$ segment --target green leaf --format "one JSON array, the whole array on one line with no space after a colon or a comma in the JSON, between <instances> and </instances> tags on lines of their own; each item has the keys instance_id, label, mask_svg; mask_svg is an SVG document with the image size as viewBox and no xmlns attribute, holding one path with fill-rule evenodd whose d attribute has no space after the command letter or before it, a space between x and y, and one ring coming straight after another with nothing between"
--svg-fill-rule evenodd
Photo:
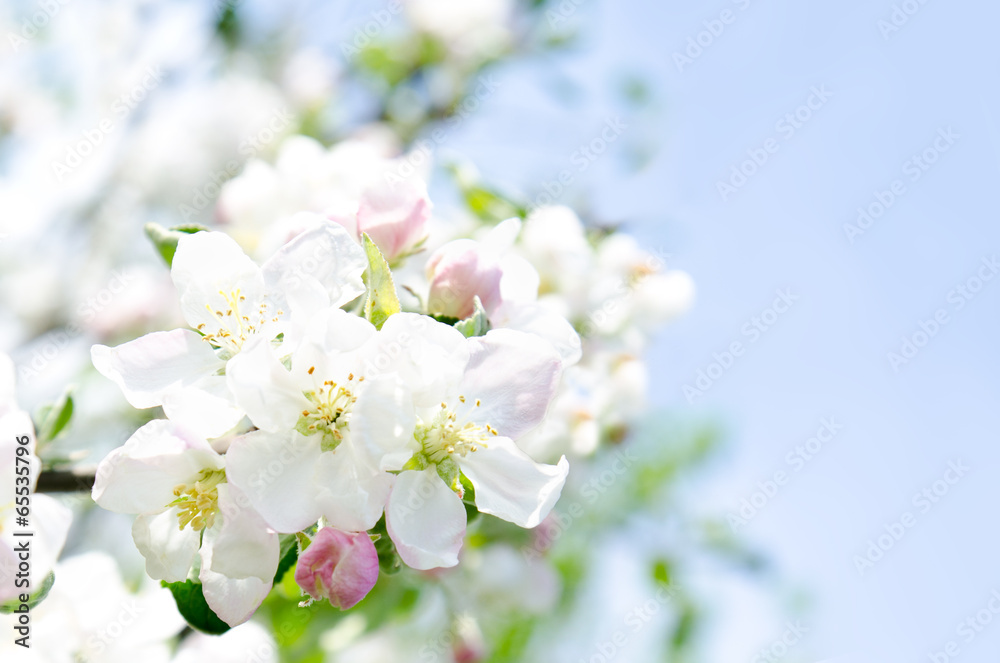
<instances>
[{"instance_id":1,"label":"green leaf","mask_svg":"<svg viewBox=\"0 0 1000 663\"><path fill-rule=\"evenodd\" d=\"M47 442L56 438L65 428L71 420L74 409L74 403L71 393L72 389L67 389L57 401L49 405L43 406L38 412L37 439L41 442Z\"/></svg>"},{"instance_id":2,"label":"green leaf","mask_svg":"<svg viewBox=\"0 0 1000 663\"><path fill-rule=\"evenodd\" d=\"M144 230L169 268L172 264L173 257L179 240L184 234L192 234L202 231L208 231L206 227L196 224L187 224L175 226L169 229L165 228L159 224L150 222L144 226Z\"/></svg>"},{"instance_id":3,"label":"green leaf","mask_svg":"<svg viewBox=\"0 0 1000 663\"><path fill-rule=\"evenodd\" d=\"M281 582L284 576L295 564L298 558L299 550L297 535L293 534L282 534L279 538L279 561L273 582L276 585Z\"/></svg>"},{"instance_id":4,"label":"green leaf","mask_svg":"<svg viewBox=\"0 0 1000 663\"><path fill-rule=\"evenodd\" d=\"M180 613L191 627L208 634L217 635L230 631L230 626L221 620L208 605L203 593L202 584L189 580L182 582L167 583L161 580L161 586L168 588L172 593Z\"/></svg>"},{"instance_id":5,"label":"green leaf","mask_svg":"<svg viewBox=\"0 0 1000 663\"><path fill-rule=\"evenodd\" d=\"M54 573L50 572L43 581L41 587L36 591L30 594L27 602L28 610L32 610L46 598L50 591L54 583L55 578ZM12 614L22 605L21 601L16 598L0 605L0 614Z\"/></svg>"},{"instance_id":6,"label":"green leaf","mask_svg":"<svg viewBox=\"0 0 1000 663\"><path fill-rule=\"evenodd\" d=\"M401 308L392 277L390 267L377 246L365 232L363 238L363 246L369 262L369 267L366 274L368 293L364 308L365 318L371 322L377 329L381 329L386 320L393 314L400 312Z\"/></svg>"},{"instance_id":7,"label":"green leaf","mask_svg":"<svg viewBox=\"0 0 1000 663\"><path fill-rule=\"evenodd\" d=\"M394 544L388 534L384 514L370 531L370 535L378 535L379 538L372 540L377 553L379 562L380 572L387 575L393 575L399 572L402 568L402 564L397 552Z\"/></svg>"},{"instance_id":8,"label":"green leaf","mask_svg":"<svg viewBox=\"0 0 1000 663\"><path fill-rule=\"evenodd\" d=\"M467 338L482 336L486 334L490 328L490 324L486 313L483 307L480 299L477 294L474 298L474 312L470 317L453 324L453 326Z\"/></svg>"}]
</instances>

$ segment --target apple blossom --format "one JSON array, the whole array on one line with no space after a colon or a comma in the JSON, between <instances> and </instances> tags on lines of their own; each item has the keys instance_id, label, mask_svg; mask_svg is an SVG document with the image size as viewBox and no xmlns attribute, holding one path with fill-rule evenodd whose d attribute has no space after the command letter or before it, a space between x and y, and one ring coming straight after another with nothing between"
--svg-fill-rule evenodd
<instances>
[{"instance_id":1,"label":"apple blossom","mask_svg":"<svg viewBox=\"0 0 1000 663\"><path fill-rule=\"evenodd\" d=\"M201 232L181 237L170 269L187 322L194 328L152 333L114 348L96 344L92 350L93 363L100 373L116 382L134 408L162 406L168 417L210 437L219 436L234 427L244 415L227 388L224 373L226 365L251 340L259 337L269 342L281 333L289 333L317 309L342 306L364 292L361 275L368 264L361 250L340 227L319 217L305 216L312 227L281 248L260 268L225 233Z\"/></svg>"},{"instance_id":2,"label":"apple blossom","mask_svg":"<svg viewBox=\"0 0 1000 663\"><path fill-rule=\"evenodd\" d=\"M366 233L370 236L390 263L397 261L417 249L427 237L426 225L431 212L431 204L426 191L426 185L415 176L401 181L390 183L380 179L361 194L355 215L342 216L332 215L332 219L340 223L360 241L361 236Z\"/></svg>"},{"instance_id":3,"label":"apple blossom","mask_svg":"<svg viewBox=\"0 0 1000 663\"><path fill-rule=\"evenodd\" d=\"M198 573L208 605L226 624L235 625L247 620L269 592L278 563L279 545L277 535L268 529L262 518L249 506L239 490L227 482L224 460L204 439L167 420L153 420L142 427L122 446L111 452L99 465L92 495L97 504L111 511L137 515L132 530L134 542L146 561L146 571L152 578L179 583L188 578L193 565L201 567Z\"/></svg>"},{"instance_id":4,"label":"apple blossom","mask_svg":"<svg viewBox=\"0 0 1000 663\"><path fill-rule=\"evenodd\" d=\"M483 337L467 339L446 325L435 325L435 333L455 333L454 343L466 345L469 357L460 374L446 384L418 385L374 398L367 394L357 400L352 431L371 447L383 449L381 469L399 472L386 505L386 526L403 561L417 570L456 565L466 525L461 476L465 476L475 489L476 506L481 512L491 514L523 527L534 527L546 516L559 497L569 467L564 457L555 465L538 465L513 442L542 421L559 377L561 360L545 340L514 330L492 330ZM408 423L402 416L388 422L383 413L391 410L415 413Z\"/></svg>"},{"instance_id":5,"label":"apple blossom","mask_svg":"<svg viewBox=\"0 0 1000 663\"><path fill-rule=\"evenodd\" d=\"M335 607L346 610L360 602L371 590L377 581L379 569L378 555L370 537L364 532L353 533L345 532L329 527L323 527L316 534L308 546L299 557L294 579L304 591L315 599L327 599Z\"/></svg>"}]
</instances>

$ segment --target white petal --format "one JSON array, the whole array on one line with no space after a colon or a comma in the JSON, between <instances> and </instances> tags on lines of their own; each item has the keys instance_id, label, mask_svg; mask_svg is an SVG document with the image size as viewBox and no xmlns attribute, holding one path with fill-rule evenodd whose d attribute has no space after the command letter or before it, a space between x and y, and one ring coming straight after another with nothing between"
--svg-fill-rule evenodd
<instances>
[{"instance_id":1,"label":"white petal","mask_svg":"<svg viewBox=\"0 0 1000 663\"><path fill-rule=\"evenodd\" d=\"M350 427L352 441L358 448L358 452L368 455L372 467L383 470L399 470L419 448L413 436L416 420L411 394L395 375L383 375L366 382L366 387L359 395L353 407Z\"/></svg>"},{"instance_id":2,"label":"white petal","mask_svg":"<svg viewBox=\"0 0 1000 663\"><path fill-rule=\"evenodd\" d=\"M249 316L256 314L265 294L264 279L260 268L248 257L234 240L222 232L199 232L185 236L180 239L172 262L171 275L179 294L182 311L189 325L195 328L204 323L207 330L217 331L220 325L214 312L225 312L230 306L224 295L235 294L238 289L239 294L246 298L241 307L241 313Z\"/></svg>"},{"instance_id":3,"label":"white petal","mask_svg":"<svg viewBox=\"0 0 1000 663\"><path fill-rule=\"evenodd\" d=\"M91 351L93 364L101 374L115 382L121 389L129 403L137 408L147 408L161 405L163 395L169 391L193 385L205 377L217 373L224 365L209 344L193 331L179 329L167 332L154 332L113 348L96 344Z\"/></svg>"},{"instance_id":4,"label":"white petal","mask_svg":"<svg viewBox=\"0 0 1000 663\"><path fill-rule=\"evenodd\" d=\"M218 489L219 514L216 527L218 531L213 541L213 570L233 579L254 577L268 581L272 580L277 569L279 556L279 544L277 534L270 530L251 505L249 500L233 485L219 484Z\"/></svg>"},{"instance_id":5,"label":"white petal","mask_svg":"<svg viewBox=\"0 0 1000 663\"><path fill-rule=\"evenodd\" d=\"M235 396L237 402L256 426L261 429L275 432L293 429L303 409L308 409L311 403L304 397L303 391L274 353L268 340L261 337L247 346L227 363L227 377L229 389Z\"/></svg>"},{"instance_id":6,"label":"white petal","mask_svg":"<svg viewBox=\"0 0 1000 663\"><path fill-rule=\"evenodd\" d=\"M398 313L388 319L371 345L363 350L366 366L365 377L372 378L376 374L393 371L397 372L412 393L415 405L424 406L438 403L447 394L448 388L458 382L468 362L469 350L467 339L451 326L438 322L428 316L410 313Z\"/></svg>"},{"instance_id":7,"label":"white petal","mask_svg":"<svg viewBox=\"0 0 1000 663\"><path fill-rule=\"evenodd\" d=\"M491 320L496 326L536 335L550 342L555 350L559 353L564 368L577 363L582 356L582 342L577 332L565 318L538 304L505 303L497 311Z\"/></svg>"},{"instance_id":8,"label":"white petal","mask_svg":"<svg viewBox=\"0 0 1000 663\"><path fill-rule=\"evenodd\" d=\"M538 272L530 262L521 256L512 253L503 256L500 262L502 273L500 284L500 294L503 302L531 303L537 299L540 282L540 277Z\"/></svg>"},{"instance_id":9,"label":"white petal","mask_svg":"<svg viewBox=\"0 0 1000 663\"><path fill-rule=\"evenodd\" d=\"M458 554L463 542L466 525L466 512L461 500L439 477L435 467L420 471L404 471L398 475L392 490L386 510L387 530L394 543L401 558L408 566L420 570L455 566L458 562Z\"/></svg>"},{"instance_id":10,"label":"white petal","mask_svg":"<svg viewBox=\"0 0 1000 663\"><path fill-rule=\"evenodd\" d=\"M355 454L350 441L345 441L333 451L322 453L316 464L315 498L320 505L323 514L335 528L347 531L364 531L374 526L382 514L392 483L393 475L372 468Z\"/></svg>"},{"instance_id":11,"label":"white petal","mask_svg":"<svg viewBox=\"0 0 1000 663\"><path fill-rule=\"evenodd\" d=\"M136 431L123 446L112 451L98 466L92 497L102 508L121 513L160 513L175 499L173 490L178 484L192 482L203 469L222 469L222 459L205 440L185 430L169 420L153 420Z\"/></svg>"},{"instance_id":12,"label":"white petal","mask_svg":"<svg viewBox=\"0 0 1000 663\"><path fill-rule=\"evenodd\" d=\"M201 549L201 569L199 575L206 601L215 614L230 626L235 626L248 620L270 592L272 585L272 579L265 580L255 577L232 579L216 571L213 552L215 530L205 530L205 542Z\"/></svg>"},{"instance_id":13,"label":"white petal","mask_svg":"<svg viewBox=\"0 0 1000 663\"><path fill-rule=\"evenodd\" d=\"M563 456L557 465L538 464L521 451L509 438L495 437L488 442L488 447L466 455L460 462L463 472L475 487L476 503L479 511L493 515L523 527L535 527L546 517L560 496L568 471L568 463Z\"/></svg>"},{"instance_id":14,"label":"white petal","mask_svg":"<svg viewBox=\"0 0 1000 663\"><path fill-rule=\"evenodd\" d=\"M65 543L72 521L72 511L65 505L47 495L37 494L33 496L31 505L33 526L32 579L33 586L37 586L54 567Z\"/></svg>"},{"instance_id":15,"label":"white petal","mask_svg":"<svg viewBox=\"0 0 1000 663\"><path fill-rule=\"evenodd\" d=\"M18 596L19 590L15 585L15 576L17 572L18 562L17 554L13 550L13 545L7 541L0 541L0 602L5 602ZM1 523L5 526L9 526L11 523Z\"/></svg>"},{"instance_id":16,"label":"white petal","mask_svg":"<svg viewBox=\"0 0 1000 663\"><path fill-rule=\"evenodd\" d=\"M167 392L162 399L163 409L168 418L207 438L219 437L235 427L244 417L244 411L236 404L235 399L227 384L226 376L213 375L204 378L191 387Z\"/></svg>"},{"instance_id":17,"label":"white petal","mask_svg":"<svg viewBox=\"0 0 1000 663\"><path fill-rule=\"evenodd\" d=\"M294 312L305 314L332 307L337 308L355 299L365 291L361 277L367 266L367 260L362 249L343 227L317 214L301 213L293 218L304 217L311 228L283 246L262 267L269 292L282 293Z\"/></svg>"},{"instance_id":18,"label":"white petal","mask_svg":"<svg viewBox=\"0 0 1000 663\"><path fill-rule=\"evenodd\" d=\"M171 582L179 582L186 579L193 560L200 546L201 532L188 526L181 530L179 526L178 513L180 508L175 507L156 515L139 515L133 523L132 536L137 548L146 560L145 566L147 574L153 579Z\"/></svg>"},{"instance_id":19,"label":"white petal","mask_svg":"<svg viewBox=\"0 0 1000 663\"><path fill-rule=\"evenodd\" d=\"M561 366L561 358L547 341L533 335L507 329L489 331L485 336L469 339L472 350L468 365L459 387L459 392L467 401L456 408L459 418L484 423L489 423L503 435L516 439L541 422L557 387ZM475 405L477 398L481 404Z\"/></svg>"},{"instance_id":20,"label":"white petal","mask_svg":"<svg viewBox=\"0 0 1000 663\"><path fill-rule=\"evenodd\" d=\"M321 513L316 497L315 477L317 464L321 453L319 436L303 436L295 432L277 434L264 431L255 431L235 439L226 454L227 477L250 501L256 510L273 529L284 534L297 532L315 523Z\"/></svg>"}]
</instances>

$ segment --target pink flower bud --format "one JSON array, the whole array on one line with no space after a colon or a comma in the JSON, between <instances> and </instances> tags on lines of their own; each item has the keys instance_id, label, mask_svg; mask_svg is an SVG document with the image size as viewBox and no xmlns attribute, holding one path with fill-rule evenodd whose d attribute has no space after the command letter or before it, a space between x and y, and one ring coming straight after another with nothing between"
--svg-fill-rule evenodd
<instances>
[{"instance_id":1,"label":"pink flower bud","mask_svg":"<svg viewBox=\"0 0 1000 663\"><path fill-rule=\"evenodd\" d=\"M360 602L374 588L378 575L378 558L376 550L367 532L350 533L327 527L318 531L310 544L300 555L295 573L295 580L303 590L315 599L328 599L333 606L346 610Z\"/></svg>"},{"instance_id":2,"label":"pink flower bud","mask_svg":"<svg viewBox=\"0 0 1000 663\"><path fill-rule=\"evenodd\" d=\"M390 262L407 254L426 238L426 224L430 216L431 206L424 184L418 181L406 180L392 184L381 183L368 189L363 193L358 207L356 228L357 236L367 233Z\"/></svg>"},{"instance_id":3,"label":"pink flower bud","mask_svg":"<svg viewBox=\"0 0 1000 663\"><path fill-rule=\"evenodd\" d=\"M463 319L469 317L474 311L474 297L478 295L488 315L501 303L500 283L503 270L494 257L483 252L480 244L470 239L459 239L444 245L431 256L426 267L430 288L428 307L430 313Z\"/></svg>"}]
</instances>

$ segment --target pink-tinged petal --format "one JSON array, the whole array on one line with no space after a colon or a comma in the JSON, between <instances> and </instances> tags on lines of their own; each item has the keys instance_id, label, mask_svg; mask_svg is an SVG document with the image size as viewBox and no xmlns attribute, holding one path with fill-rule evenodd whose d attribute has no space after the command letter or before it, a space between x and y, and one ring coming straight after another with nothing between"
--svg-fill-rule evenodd
<instances>
[{"instance_id":1,"label":"pink-tinged petal","mask_svg":"<svg viewBox=\"0 0 1000 663\"><path fill-rule=\"evenodd\" d=\"M541 305L532 303L524 304L505 301L498 309L491 320L495 327L515 330L535 335L548 341L560 356L564 368L577 363L582 356L582 343L578 333L566 319Z\"/></svg>"},{"instance_id":2,"label":"pink-tinged petal","mask_svg":"<svg viewBox=\"0 0 1000 663\"><path fill-rule=\"evenodd\" d=\"M249 258L232 238L222 232L200 232L180 237L172 263L171 276L179 294L182 312L192 329L204 324L206 332L216 332L222 323L216 313L223 313L222 319L231 321L227 326L234 333L237 326L234 321L239 317L247 316L253 325L259 322L259 307L265 296L264 278L260 268ZM244 297L239 309L239 315L224 316L232 306L231 296Z\"/></svg>"},{"instance_id":3,"label":"pink-tinged petal","mask_svg":"<svg viewBox=\"0 0 1000 663\"><path fill-rule=\"evenodd\" d=\"M136 431L123 446L114 450L98 465L92 497L102 507L113 512L139 514L153 514L162 512L176 498L172 490L179 484L193 482L204 469L222 469L222 459L204 439L167 420L153 420Z\"/></svg>"},{"instance_id":4,"label":"pink-tinged petal","mask_svg":"<svg viewBox=\"0 0 1000 663\"><path fill-rule=\"evenodd\" d=\"M471 356L458 390L467 400L455 408L459 419L491 424L502 435L516 439L538 425L543 419L557 386L561 370L561 359L549 342L537 336L508 329L499 329L488 332L485 336L469 339Z\"/></svg>"},{"instance_id":5,"label":"pink-tinged petal","mask_svg":"<svg viewBox=\"0 0 1000 663\"><path fill-rule=\"evenodd\" d=\"M163 410L169 419L207 438L220 437L237 425L245 415L243 409L236 404L234 396L228 387L226 377L219 375L213 375L204 378L191 387L166 392L162 399Z\"/></svg>"},{"instance_id":6,"label":"pink-tinged petal","mask_svg":"<svg viewBox=\"0 0 1000 663\"><path fill-rule=\"evenodd\" d=\"M467 239L459 239L442 246L431 257L427 265L427 272L430 283L428 309L430 313L463 319L474 313L474 297L478 295L488 315L501 303L500 283L502 276L502 270L495 257L485 252L477 242Z\"/></svg>"},{"instance_id":7,"label":"pink-tinged petal","mask_svg":"<svg viewBox=\"0 0 1000 663\"><path fill-rule=\"evenodd\" d=\"M362 350L366 379L379 374L391 372L397 373L411 392L414 404L420 407L438 403L448 394L448 389L459 381L467 365L470 351L464 336L451 326L439 322L428 316L411 313L397 313L388 319L375 339Z\"/></svg>"},{"instance_id":8,"label":"pink-tinged petal","mask_svg":"<svg viewBox=\"0 0 1000 663\"><path fill-rule=\"evenodd\" d=\"M311 407L301 388L285 367L275 355L269 340L261 337L249 344L227 363L227 379L229 391L235 396L236 401L254 424L260 429L275 432L293 429L303 410Z\"/></svg>"},{"instance_id":9,"label":"pink-tinged petal","mask_svg":"<svg viewBox=\"0 0 1000 663\"><path fill-rule=\"evenodd\" d=\"M204 378L218 372L224 365L210 345L196 333L190 330L178 329L166 332L154 332L113 348L101 345L94 345L91 351L93 364L100 373L117 384L131 405L140 409L162 405L163 394L174 390L192 386Z\"/></svg>"},{"instance_id":10,"label":"pink-tinged petal","mask_svg":"<svg viewBox=\"0 0 1000 663\"><path fill-rule=\"evenodd\" d=\"M299 557L295 573L295 580L303 590L315 599L327 599L335 607L346 610L359 603L371 590L377 581L379 569L377 552L367 532L349 533L329 527L325 527L318 531L312 541Z\"/></svg>"},{"instance_id":11,"label":"pink-tinged petal","mask_svg":"<svg viewBox=\"0 0 1000 663\"><path fill-rule=\"evenodd\" d=\"M209 606L221 620L231 626L236 626L248 620L271 591L273 576L265 580L258 577L251 577L236 579L230 578L216 570L214 551L215 537L218 531L213 528L204 531L204 541L200 551L201 559L201 567L199 577L202 583L204 596Z\"/></svg>"},{"instance_id":12,"label":"pink-tinged petal","mask_svg":"<svg viewBox=\"0 0 1000 663\"><path fill-rule=\"evenodd\" d=\"M319 435L303 436L295 432L275 433L256 431L239 437L233 441L226 454L227 479L243 493L269 526L280 533L294 533L314 524L322 513L317 501L315 480L317 464L321 453Z\"/></svg>"},{"instance_id":13,"label":"pink-tinged petal","mask_svg":"<svg viewBox=\"0 0 1000 663\"><path fill-rule=\"evenodd\" d=\"M431 213L431 204L424 184L416 179L391 184L383 181L365 191L361 197L357 214L357 226L358 236L366 232L377 245L387 260L391 261L407 253L427 236L426 225Z\"/></svg>"},{"instance_id":14,"label":"pink-tinged petal","mask_svg":"<svg viewBox=\"0 0 1000 663\"><path fill-rule=\"evenodd\" d=\"M254 577L264 580L273 579L279 560L279 546L278 535L270 529L260 515L255 511L247 497L231 484L219 484L218 489L218 502L219 512L213 529L217 530L213 542L213 570L233 579L240 579Z\"/></svg>"},{"instance_id":15,"label":"pink-tinged petal","mask_svg":"<svg viewBox=\"0 0 1000 663\"><path fill-rule=\"evenodd\" d=\"M509 438L495 437L488 442L487 446L465 456L460 463L463 472L475 487L476 504L479 511L493 515L523 527L529 528L537 526L548 514L560 496L568 471L568 463L563 456L557 465L548 465L536 463L519 449Z\"/></svg>"},{"instance_id":16,"label":"pink-tinged petal","mask_svg":"<svg viewBox=\"0 0 1000 663\"><path fill-rule=\"evenodd\" d=\"M357 453L366 455L372 468L383 470L399 470L419 448L414 437L416 419L411 393L395 375L383 375L366 382L366 387L359 395L352 409L351 427L351 442L357 449Z\"/></svg>"},{"instance_id":17,"label":"pink-tinged petal","mask_svg":"<svg viewBox=\"0 0 1000 663\"><path fill-rule=\"evenodd\" d=\"M466 512L461 500L439 477L435 467L420 471L405 471L399 474L393 487L386 509L387 530L401 558L408 566L420 570L442 567L452 567L458 563L458 554L462 546L466 527Z\"/></svg>"},{"instance_id":18,"label":"pink-tinged petal","mask_svg":"<svg viewBox=\"0 0 1000 663\"><path fill-rule=\"evenodd\" d=\"M283 246L264 264L263 269L268 291L285 299L295 315L307 319L313 312L331 308L338 308L360 296L365 290L361 277L367 266L367 260L362 249L344 228L318 214L300 213L294 219L302 218L308 229Z\"/></svg>"},{"instance_id":19,"label":"pink-tinged petal","mask_svg":"<svg viewBox=\"0 0 1000 663\"><path fill-rule=\"evenodd\" d=\"M354 531L366 530L374 526L380 518L389 495L394 476L376 469L369 460L358 454L351 440L345 440L335 450L322 453L316 463L315 483L312 488L316 502L331 525L339 529Z\"/></svg>"},{"instance_id":20,"label":"pink-tinged petal","mask_svg":"<svg viewBox=\"0 0 1000 663\"><path fill-rule=\"evenodd\" d=\"M179 529L179 507L174 507L162 513L154 515L139 515L133 523L132 534L136 547L145 559L146 572L151 578L171 582L180 582L186 579L201 542L201 532L190 527Z\"/></svg>"}]
</instances>

